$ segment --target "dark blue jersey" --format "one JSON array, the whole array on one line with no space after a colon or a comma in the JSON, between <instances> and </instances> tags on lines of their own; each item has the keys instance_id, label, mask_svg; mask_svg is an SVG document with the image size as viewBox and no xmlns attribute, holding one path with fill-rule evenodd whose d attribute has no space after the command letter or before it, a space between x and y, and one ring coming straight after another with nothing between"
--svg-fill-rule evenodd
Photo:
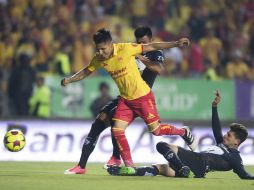
<instances>
[{"instance_id":1,"label":"dark blue jersey","mask_svg":"<svg viewBox=\"0 0 254 190\"><path fill-rule=\"evenodd\" d=\"M244 168L240 154L238 150L226 147L223 143L223 137L221 127L217 110L217 107L213 107L212 110L212 127L214 136L216 141L216 145L209 148L205 151L201 152L203 155L206 161L207 170L210 171L227 171L233 169L233 170L240 178L245 179L254 179L253 175L247 173Z\"/></svg>"},{"instance_id":2,"label":"dark blue jersey","mask_svg":"<svg viewBox=\"0 0 254 190\"><path fill-rule=\"evenodd\" d=\"M210 147L204 151L200 152L193 152L180 147L179 146L177 154L183 163L185 165L190 167L196 177L204 177L208 171L226 171L233 170L240 178L245 179L254 179L253 175L249 174L245 171L239 151L235 149L229 148L223 144L223 138L220 121L218 116L217 107L212 107L212 127L214 135L216 141L216 145ZM170 167L174 169L173 166Z\"/></svg>"},{"instance_id":3,"label":"dark blue jersey","mask_svg":"<svg viewBox=\"0 0 254 190\"><path fill-rule=\"evenodd\" d=\"M155 64L163 64L164 60L164 57L162 51L157 50L157 51L148 52L148 53L142 55L151 61ZM150 88L152 88L152 87L157 76L157 74L150 70L146 67L143 72L142 75L143 80L147 83Z\"/></svg>"}]
</instances>

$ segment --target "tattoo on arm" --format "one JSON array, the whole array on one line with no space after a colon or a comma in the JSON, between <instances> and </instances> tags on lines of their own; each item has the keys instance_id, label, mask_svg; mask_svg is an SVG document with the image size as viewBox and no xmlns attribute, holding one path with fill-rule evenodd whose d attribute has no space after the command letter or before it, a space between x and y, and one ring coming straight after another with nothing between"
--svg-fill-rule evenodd
<instances>
[{"instance_id":1,"label":"tattoo on arm","mask_svg":"<svg viewBox=\"0 0 254 190\"><path fill-rule=\"evenodd\" d=\"M90 71L86 68L76 73L72 76L68 78L67 79L68 83L70 83L82 80L83 79L91 74L91 71Z\"/></svg>"}]
</instances>

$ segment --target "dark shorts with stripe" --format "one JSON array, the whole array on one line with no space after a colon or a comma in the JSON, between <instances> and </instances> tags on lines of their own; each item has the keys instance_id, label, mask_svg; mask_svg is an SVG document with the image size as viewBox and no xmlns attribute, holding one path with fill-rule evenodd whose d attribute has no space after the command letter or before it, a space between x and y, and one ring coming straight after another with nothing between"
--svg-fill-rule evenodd
<instances>
[{"instance_id":1,"label":"dark shorts with stripe","mask_svg":"<svg viewBox=\"0 0 254 190\"><path fill-rule=\"evenodd\" d=\"M179 158L180 158L184 165L190 167L191 171L194 173L195 177L202 178L200 177L205 177L206 173L207 173L206 171L208 170L205 157L202 153L195 152L188 150L185 149L181 147L178 147L178 152L177 154Z\"/></svg>"}]
</instances>

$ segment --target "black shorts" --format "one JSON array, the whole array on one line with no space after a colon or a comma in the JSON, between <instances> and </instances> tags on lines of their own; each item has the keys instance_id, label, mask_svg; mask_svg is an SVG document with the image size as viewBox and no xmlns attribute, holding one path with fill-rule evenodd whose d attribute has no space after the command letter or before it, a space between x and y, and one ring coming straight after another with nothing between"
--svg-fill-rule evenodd
<instances>
[{"instance_id":1,"label":"black shorts","mask_svg":"<svg viewBox=\"0 0 254 190\"><path fill-rule=\"evenodd\" d=\"M200 178L205 177L207 169L208 169L207 166L205 158L203 154L199 153L184 149L185 148L179 147L178 148L178 152L177 154L180 159L183 163L185 165L189 167L196 177Z\"/></svg>"},{"instance_id":2,"label":"black shorts","mask_svg":"<svg viewBox=\"0 0 254 190\"><path fill-rule=\"evenodd\" d=\"M104 112L105 113L108 115L109 119L109 120L112 126L112 119L114 115L116 107L117 107L118 102L119 98L116 98L112 100L105 105L100 111L100 113Z\"/></svg>"}]
</instances>

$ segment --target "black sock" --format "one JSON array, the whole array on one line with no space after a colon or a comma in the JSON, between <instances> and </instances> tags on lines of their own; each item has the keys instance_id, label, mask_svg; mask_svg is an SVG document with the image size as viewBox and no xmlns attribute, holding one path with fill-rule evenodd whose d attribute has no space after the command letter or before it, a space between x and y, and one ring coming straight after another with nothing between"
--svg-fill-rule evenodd
<instances>
[{"instance_id":1,"label":"black sock","mask_svg":"<svg viewBox=\"0 0 254 190\"><path fill-rule=\"evenodd\" d=\"M93 151L97 142L97 140L102 131L107 127L104 122L98 119L96 119L93 123L89 133L85 140L85 141L82 148L82 153L80 158L79 165L81 168L85 168L86 166L87 161L90 155Z\"/></svg>"},{"instance_id":2,"label":"black sock","mask_svg":"<svg viewBox=\"0 0 254 190\"><path fill-rule=\"evenodd\" d=\"M171 164L169 165L173 165L177 170L179 170L184 166L182 162L178 156L171 150L167 143L163 142L158 142L160 143L157 143L156 147L158 152L163 155L166 160Z\"/></svg>"},{"instance_id":3,"label":"black sock","mask_svg":"<svg viewBox=\"0 0 254 190\"><path fill-rule=\"evenodd\" d=\"M111 131L111 135L113 148L113 152L112 156L113 156L118 159L120 159L120 154L118 145L116 140L112 132L112 128Z\"/></svg>"},{"instance_id":4,"label":"black sock","mask_svg":"<svg viewBox=\"0 0 254 190\"><path fill-rule=\"evenodd\" d=\"M145 166L143 167L137 167L136 170L136 175L139 176L154 176L158 175L159 171L157 167L156 166L152 166L148 167L149 166Z\"/></svg>"}]
</instances>

